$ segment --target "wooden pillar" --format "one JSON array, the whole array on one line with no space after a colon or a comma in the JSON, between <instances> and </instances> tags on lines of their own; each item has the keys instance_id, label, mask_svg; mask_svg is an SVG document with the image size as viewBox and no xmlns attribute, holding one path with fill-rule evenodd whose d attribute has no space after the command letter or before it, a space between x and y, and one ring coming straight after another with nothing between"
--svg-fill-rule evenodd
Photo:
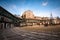
<instances>
[{"instance_id":1,"label":"wooden pillar","mask_svg":"<svg viewBox=\"0 0 60 40\"><path fill-rule=\"evenodd\" d=\"M4 29L4 23L0 23L0 29Z\"/></svg>"},{"instance_id":2,"label":"wooden pillar","mask_svg":"<svg viewBox=\"0 0 60 40\"><path fill-rule=\"evenodd\" d=\"M4 23L1 23L1 29L4 29Z\"/></svg>"},{"instance_id":3,"label":"wooden pillar","mask_svg":"<svg viewBox=\"0 0 60 40\"><path fill-rule=\"evenodd\" d=\"M11 28L11 23L9 23L9 28Z\"/></svg>"},{"instance_id":4,"label":"wooden pillar","mask_svg":"<svg viewBox=\"0 0 60 40\"><path fill-rule=\"evenodd\" d=\"M4 23L4 27L6 30L6 23Z\"/></svg>"},{"instance_id":5,"label":"wooden pillar","mask_svg":"<svg viewBox=\"0 0 60 40\"><path fill-rule=\"evenodd\" d=\"M3 22L1 26L2 28L3 30L4 28L4 24Z\"/></svg>"},{"instance_id":6,"label":"wooden pillar","mask_svg":"<svg viewBox=\"0 0 60 40\"><path fill-rule=\"evenodd\" d=\"M8 22L6 25L6 29L8 24Z\"/></svg>"}]
</instances>

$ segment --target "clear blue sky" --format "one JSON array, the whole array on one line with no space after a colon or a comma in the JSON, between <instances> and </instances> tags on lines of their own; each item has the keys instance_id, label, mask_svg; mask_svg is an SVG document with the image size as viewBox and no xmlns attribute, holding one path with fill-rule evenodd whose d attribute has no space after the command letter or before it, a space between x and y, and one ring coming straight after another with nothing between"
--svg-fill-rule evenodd
<instances>
[{"instance_id":1,"label":"clear blue sky","mask_svg":"<svg viewBox=\"0 0 60 40\"><path fill-rule=\"evenodd\" d=\"M33 11L34 15L37 16L48 16L49 17L51 13L52 13L52 14L54 17L59 16L60 18L60 0L0 0L0 6L4 7L4 8L13 14L22 15L24 11L29 10Z\"/></svg>"}]
</instances>

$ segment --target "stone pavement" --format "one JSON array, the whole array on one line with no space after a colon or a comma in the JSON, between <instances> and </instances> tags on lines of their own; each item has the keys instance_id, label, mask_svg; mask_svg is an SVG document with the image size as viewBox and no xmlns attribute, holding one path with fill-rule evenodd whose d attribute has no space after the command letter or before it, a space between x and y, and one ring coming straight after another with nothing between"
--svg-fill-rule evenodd
<instances>
[{"instance_id":1,"label":"stone pavement","mask_svg":"<svg viewBox=\"0 0 60 40\"><path fill-rule=\"evenodd\" d=\"M60 32L58 33L53 33L55 32L51 33L46 32L48 33L42 32L31 32L23 30L22 30L18 27L14 27L16 28L4 29L2 33L1 31L0 37L0 40L60 40Z\"/></svg>"},{"instance_id":2,"label":"stone pavement","mask_svg":"<svg viewBox=\"0 0 60 40\"><path fill-rule=\"evenodd\" d=\"M0 30L0 40L4 40L4 38L2 34L3 32L4 31Z\"/></svg>"}]
</instances>

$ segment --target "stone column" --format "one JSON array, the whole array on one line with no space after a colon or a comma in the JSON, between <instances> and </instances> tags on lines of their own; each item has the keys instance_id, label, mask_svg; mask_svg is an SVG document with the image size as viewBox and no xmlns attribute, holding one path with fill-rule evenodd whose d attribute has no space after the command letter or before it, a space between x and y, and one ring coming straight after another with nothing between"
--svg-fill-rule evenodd
<instances>
[{"instance_id":1,"label":"stone column","mask_svg":"<svg viewBox=\"0 0 60 40\"><path fill-rule=\"evenodd\" d=\"M34 24L35 23L31 24L34 25Z\"/></svg>"},{"instance_id":2,"label":"stone column","mask_svg":"<svg viewBox=\"0 0 60 40\"><path fill-rule=\"evenodd\" d=\"M11 28L15 27L13 26L15 25L11 24Z\"/></svg>"}]
</instances>

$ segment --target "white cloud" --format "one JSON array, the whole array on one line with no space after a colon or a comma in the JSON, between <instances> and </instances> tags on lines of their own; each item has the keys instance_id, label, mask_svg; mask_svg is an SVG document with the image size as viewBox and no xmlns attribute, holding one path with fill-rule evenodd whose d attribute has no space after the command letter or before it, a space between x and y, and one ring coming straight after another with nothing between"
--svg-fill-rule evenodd
<instances>
[{"instance_id":1,"label":"white cloud","mask_svg":"<svg viewBox=\"0 0 60 40\"><path fill-rule=\"evenodd\" d=\"M18 8L17 5L13 4L9 6L8 9L10 10L7 10L13 14L21 15L20 14L19 6Z\"/></svg>"},{"instance_id":2,"label":"white cloud","mask_svg":"<svg viewBox=\"0 0 60 40\"><path fill-rule=\"evenodd\" d=\"M37 10L38 11L34 10L34 14L35 16L46 17L50 17L50 12L49 11L45 11Z\"/></svg>"},{"instance_id":3,"label":"white cloud","mask_svg":"<svg viewBox=\"0 0 60 40\"><path fill-rule=\"evenodd\" d=\"M53 8L52 13L55 17L58 16L60 17L60 7L54 9Z\"/></svg>"},{"instance_id":4,"label":"white cloud","mask_svg":"<svg viewBox=\"0 0 60 40\"><path fill-rule=\"evenodd\" d=\"M42 6L47 6L48 4L47 0L46 2L42 2Z\"/></svg>"}]
</instances>

